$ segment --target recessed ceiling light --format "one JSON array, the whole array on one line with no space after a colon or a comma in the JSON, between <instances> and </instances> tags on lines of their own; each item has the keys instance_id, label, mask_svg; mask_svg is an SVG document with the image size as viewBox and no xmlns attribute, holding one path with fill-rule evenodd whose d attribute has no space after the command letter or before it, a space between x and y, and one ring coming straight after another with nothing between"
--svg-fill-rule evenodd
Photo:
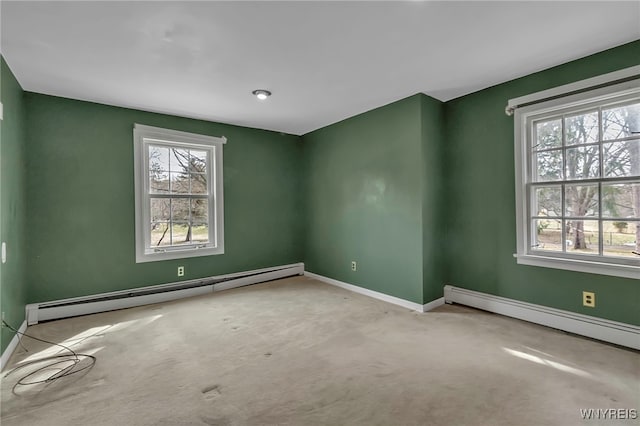
<instances>
[{"instance_id":1,"label":"recessed ceiling light","mask_svg":"<svg viewBox=\"0 0 640 426\"><path fill-rule=\"evenodd\" d=\"M254 95L260 100L264 100L271 96L271 92L267 90L259 89L257 90L255 90L251 93Z\"/></svg>"}]
</instances>

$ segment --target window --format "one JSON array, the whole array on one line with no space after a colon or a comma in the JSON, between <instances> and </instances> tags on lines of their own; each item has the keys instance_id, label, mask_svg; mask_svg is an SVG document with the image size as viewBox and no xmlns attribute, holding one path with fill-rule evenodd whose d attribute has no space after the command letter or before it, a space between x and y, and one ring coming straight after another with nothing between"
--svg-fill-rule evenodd
<instances>
[{"instance_id":1,"label":"window","mask_svg":"<svg viewBox=\"0 0 640 426\"><path fill-rule=\"evenodd\" d=\"M147 262L224 253L223 222L222 148L227 139L181 132L136 124L134 128L134 141L136 216L136 262Z\"/></svg>"},{"instance_id":2,"label":"window","mask_svg":"<svg viewBox=\"0 0 640 426\"><path fill-rule=\"evenodd\" d=\"M640 85L638 80L624 83L530 105L516 110L516 176L518 223L518 263L640 279Z\"/></svg>"}]
</instances>

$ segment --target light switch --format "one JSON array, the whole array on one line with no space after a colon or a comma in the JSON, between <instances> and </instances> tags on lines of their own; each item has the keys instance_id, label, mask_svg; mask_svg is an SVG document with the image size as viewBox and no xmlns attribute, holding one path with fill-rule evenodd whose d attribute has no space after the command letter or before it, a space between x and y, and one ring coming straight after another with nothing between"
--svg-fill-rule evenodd
<instances>
[{"instance_id":1,"label":"light switch","mask_svg":"<svg viewBox=\"0 0 640 426\"><path fill-rule=\"evenodd\" d=\"M6 259L7 255L6 250L6 243L4 242L2 242L1 247L1 261L3 264L6 263Z\"/></svg>"}]
</instances>

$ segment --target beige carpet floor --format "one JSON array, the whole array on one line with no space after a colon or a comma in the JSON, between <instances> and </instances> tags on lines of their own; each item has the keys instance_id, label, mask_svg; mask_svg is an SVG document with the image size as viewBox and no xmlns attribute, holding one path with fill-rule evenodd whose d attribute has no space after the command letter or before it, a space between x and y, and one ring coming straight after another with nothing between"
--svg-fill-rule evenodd
<instances>
[{"instance_id":1,"label":"beige carpet floor","mask_svg":"<svg viewBox=\"0 0 640 426\"><path fill-rule=\"evenodd\" d=\"M46 384L15 386L20 372L6 374L22 362L57 353L59 349L24 337L23 343L28 352L19 347L2 375L1 416L2 426L135 425L555 425L638 424L638 420L583 420L579 409L600 408L640 409L640 353L559 331L457 305L445 305L425 315L333 287L305 277L296 277L183 300L50 322L29 327L28 334L69 345L78 352L93 354L98 359L92 369Z\"/></svg>"}]
</instances>

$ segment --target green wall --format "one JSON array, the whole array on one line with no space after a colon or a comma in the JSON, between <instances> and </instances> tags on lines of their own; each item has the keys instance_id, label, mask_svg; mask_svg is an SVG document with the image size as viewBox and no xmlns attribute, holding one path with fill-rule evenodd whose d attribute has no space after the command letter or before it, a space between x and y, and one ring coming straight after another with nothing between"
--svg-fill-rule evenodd
<instances>
[{"instance_id":1,"label":"green wall","mask_svg":"<svg viewBox=\"0 0 640 426\"><path fill-rule=\"evenodd\" d=\"M446 269L445 254L442 248L445 209L443 185L444 103L422 94L413 96L326 127L303 136L304 160L306 174L305 193L306 198L305 267L309 271L368 289L423 304L442 296ZM353 259L358 262L358 271L351 271L350 263Z\"/></svg>"},{"instance_id":2,"label":"green wall","mask_svg":"<svg viewBox=\"0 0 640 426\"><path fill-rule=\"evenodd\" d=\"M421 122L422 164L421 168L423 240L423 298L421 303L427 303L443 296L443 284L446 280L447 265L447 259L444 245L447 237L445 230L445 218L447 211L445 203L446 197L444 177L445 170L443 160L445 144L445 124L444 103L425 95L421 95Z\"/></svg>"},{"instance_id":3,"label":"green wall","mask_svg":"<svg viewBox=\"0 0 640 426\"><path fill-rule=\"evenodd\" d=\"M27 216L28 262L28 302L46 301L177 281L177 265L185 265L184 280L303 261L301 229L301 146L299 137L272 132L139 111L31 93L25 93L28 114L27 149L29 170L26 192L29 208ZM135 264L133 153L132 129L136 123L229 138L224 150L225 255Z\"/></svg>"},{"instance_id":4,"label":"green wall","mask_svg":"<svg viewBox=\"0 0 640 426\"><path fill-rule=\"evenodd\" d=\"M640 325L640 284L638 280L580 273L554 269L518 265L512 255L516 250L514 163L514 119L505 115L504 109L509 99L624 68L640 64L640 41L629 44L500 85L448 102L446 108L445 176L448 212L447 219L447 246L448 268L447 281L453 285L533 303L633 324ZM582 306L582 290L596 292L596 308L587 308Z\"/></svg>"},{"instance_id":5,"label":"green wall","mask_svg":"<svg viewBox=\"0 0 640 426\"><path fill-rule=\"evenodd\" d=\"M0 265L0 306L5 315L5 320L17 329L24 320L26 295L25 258L25 215L26 211L25 192L25 166L26 160L25 145L25 109L22 89L2 57L0 63L0 98L3 105L4 118L1 122L0 139L0 240L7 243L7 262ZM14 334L4 327L0 331L1 336L0 351L4 351Z\"/></svg>"},{"instance_id":6,"label":"green wall","mask_svg":"<svg viewBox=\"0 0 640 426\"><path fill-rule=\"evenodd\" d=\"M305 195L306 213L305 248L305 266L308 271L418 303L423 301L422 225L421 94L411 97L331 125L303 136L304 160L306 175ZM358 271L352 272L350 264L353 259L358 263Z\"/></svg>"}]
</instances>

